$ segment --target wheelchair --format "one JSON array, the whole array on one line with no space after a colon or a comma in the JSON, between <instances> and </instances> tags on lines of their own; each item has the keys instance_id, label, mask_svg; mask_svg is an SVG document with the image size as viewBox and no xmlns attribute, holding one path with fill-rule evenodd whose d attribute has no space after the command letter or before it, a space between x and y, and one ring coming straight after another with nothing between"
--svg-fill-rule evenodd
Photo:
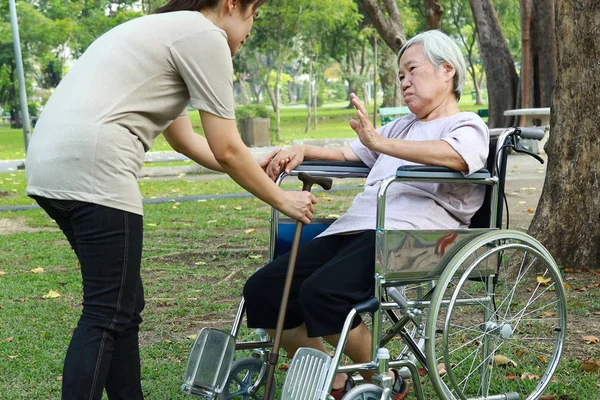
<instances>
[{"instance_id":1,"label":"wheelchair","mask_svg":"<svg viewBox=\"0 0 600 400\"><path fill-rule=\"evenodd\" d=\"M560 360L566 333L566 302L561 272L550 254L538 241L525 233L502 228L506 167L508 151L523 152L542 160L519 145L519 138L542 139L544 131L533 128L509 128L491 140L486 169L467 176L446 168L421 166L402 167L383 182L378 192L377 207L375 297L350 309L333 356L304 347L297 351L287 371L281 395L281 400L327 400L337 373L353 374L366 370L376 371L370 383L360 383L343 396L344 400L391 400L392 380L387 374L388 368L395 368L412 383L412 391L418 399L425 399L420 375L427 376L436 395L441 399L473 399L502 400L535 399L540 397L550 382ZM257 341L236 343L244 313L243 298L230 332L205 328L200 332L192 349L182 389L185 393L209 399L262 399L272 342L264 331L258 330ZM385 224L386 190L397 182L429 182L486 185L484 204L474 216L468 229L442 230L387 230ZM344 364L341 358L354 317L358 314L370 314L372 361L360 364ZM289 175L306 172L312 175L340 178L366 177L369 171L365 164L311 161L302 164ZM271 218L270 254L272 258L289 250L294 222L281 217L274 209ZM322 218L304 227L302 240L308 240L324 230L331 221ZM252 350L252 357L233 361L236 350Z\"/></svg>"}]
</instances>

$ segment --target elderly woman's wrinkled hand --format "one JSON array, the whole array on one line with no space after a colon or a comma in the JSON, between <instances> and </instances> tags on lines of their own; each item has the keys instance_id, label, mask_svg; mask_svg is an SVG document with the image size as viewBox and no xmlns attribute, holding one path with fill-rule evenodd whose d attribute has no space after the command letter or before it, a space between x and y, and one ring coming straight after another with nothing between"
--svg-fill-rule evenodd
<instances>
[{"instance_id":1,"label":"elderly woman's wrinkled hand","mask_svg":"<svg viewBox=\"0 0 600 400\"><path fill-rule=\"evenodd\" d=\"M302 163L304 159L304 152L301 145L297 145L280 151L271 161L267 167L266 171L269 177L274 180L284 171L288 173Z\"/></svg>"},{"instance_id":2,"label":"elderly woman's wrinkled hand","mask_svg":"<svg viewBox=\"0 0 600 400\"><path fill-rule=\"evenodd\" d=\"M368 117L368 113L365 106L354 92L350 95L351 101L357 112L358 121L353 119L350 121L350 125L358 135L360 140L363 145L373 151L382 138L377 132Z\"/></svg>"},{"instance_id":3,"label":"elderly woman's wrinkled hand","mask_svg":"<svg viewBox=\"0 0 600 400\"><path fill-rule=\"evenodd\" d=\"M263 155L257 158L257 162L258 164L264 172L268 174L268 168L273 159L277 156L282 149L278 147L266 155ZM270 178L273 179L274 181L274 178Z\"/></svg>"}]
</instances>

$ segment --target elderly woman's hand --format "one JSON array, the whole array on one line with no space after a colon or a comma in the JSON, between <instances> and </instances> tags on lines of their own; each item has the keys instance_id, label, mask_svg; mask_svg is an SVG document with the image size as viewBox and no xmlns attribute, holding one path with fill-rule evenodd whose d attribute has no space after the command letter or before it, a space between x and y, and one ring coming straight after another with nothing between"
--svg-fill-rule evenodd
<instances>
[{"instance_id":1,"label":"elderly woman's hand","mask_svg":"<svg viewBox=\"0 0 600 400\"><path fill-rule=\"evenodd\" d=\"M267 174L271 179L275 180L284 169L286 173L288 173L303 162L304 158L304 150L301 144L285 149L281 150L270 162L266 169Z\"/></svg>"},{"instance_id":2,"label":"elderly woman's hand","mask_svg":"<svg viewBox=\"0 0 600 400\"><path fill-rule=\"evenodd\" d=\"M359 138L363 145L373 151L382 138L382 136L378 134L368 117L368 113L365 107L356 94L352 93L350 94L351 101L357 112L358 121L353 119L350 121L350 125L358 135Z\"/></svg>"}]
</instances>

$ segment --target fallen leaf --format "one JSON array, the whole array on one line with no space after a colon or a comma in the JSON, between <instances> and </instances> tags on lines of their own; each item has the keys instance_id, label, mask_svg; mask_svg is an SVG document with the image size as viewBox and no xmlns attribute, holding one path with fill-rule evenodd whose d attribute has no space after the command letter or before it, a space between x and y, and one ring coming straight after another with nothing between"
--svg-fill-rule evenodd
<instances>
[{"instance_id":1,"label":"fallen leaf","mask_svg":"<svg viewBox=\"0 0 600 400\"><path fill-rule=\"evenodd\" d=\"M522 380L526 379L533 380L539 380L540 378L540 376L538 375L532 374L528 372L525 372L521 374L521 378Z\"/></svg>"},{"instance_id":2,"label":"fallen leaf","mask_svg":"<svg viewBox=\"0 0 600 400\"><path fill-rule=\"evenodd\" d=\"M518 204L521 205L525 205L526 203L526 201L519 201Z\"/></svg>"},{"instance_id":3,"label":"fallen leaf","mask_svg":"<svg viewBox=\"0 0 600 400\"><path fill-rule=\"evenodd\" d=\"M49 293L43 296L42 297L42 298L46 299L53 298L57 298L62 296L57 292L52 290L50 290Z\"/></svg>"},{"instance_id":4,"label":"fallen leaf","mask_svg":"<svg viewBox=\"0 0 600 400\"><path fill-rule=\"evenodd\" d=\"M576 290L574 291L581 292L587 292L587 289L584 287L579 287L574 289Z\"/></svg>"},{"instance_id":5,"label":"fallen leaf","mask_svg":"<svg viewBox=\"0 0 600 400\"><path fill-rule=\"evenodd\" d=\"M569 284L565 282L563 285L565 289L572 289L572 286Z\"/></svg>"},{"instance_id":6,"label":"fallen leaf","mask_svg":"<svg viewBox=\"0 0 600 400\"><path fill-rule=\"evenodd\" d=\"M14 339L14 337L10 337L8 338L3 340L3 342L5 342L9 343L13 341Z\"/></svg>"},{"instance_id":7,"label":"fallen leaf","mask_svg":"<svg viewBox=\"0 0 600 400\"><path fill-rule=\"evenodd\" d=\"M220 205L219 208L222 209L226 209L226 206L224 205Z\"/></svg>"},{"instance_id":8,"label":"fallen leaf","mask_svg":"<svg viewBox=\"0 0 600 400\"><path fill-rule=\"evenodd\" d=\"M519 365L516 362L509 358L503 355L499 354L498 354L493 357L493 364L500 366L511 366L515 367Z\"/></svg>"},{"instance_id":9,"label":"fallen leaf","mask_svg":"<svg viewBox=\"0 0 600 400\"><path fill-rule=\"evenodd\" d=\"M196 262L195 265L198 266L203 266L207 264L206 262L200 261L198 262Z\"/></svg>"},{"instance_id":10,"label":"fallen leaf","mask_svg":"<svg viewBox=\"0 0 600 400\"><path fill-rule=\"evenodd\" d=\"M527 213L532 215L535 214L535 210L531 209L527 209L526 211Z\"/></svg>"},{"instance_id":11,"label":"fallen leaf","mask_svg":"<svg viewBox=\"0 0 600 400\"><path fill-rule=\"evenodd\" d=\"M583 363L581 369L586 372L596 372L600 370L600 361L596 361L589 359L587 359L583 361Z\"/></svg>"},{"instance_id":12,"label":"fallen leaf","mask_svg":"<svg viewBox=\"0 0 600 400\"><path fill-rule=\"evenodd\" d=\"M595 315L599 315L600 317L600 311L594 311L593 314Z\"/></svg>"},{"instance_id":13,"label":"fallen leaf","mask_svg":"<svg viewBox=\"0 0 600 400\"><path fill-rule=\"evenodd\" d=\"M423 377L424 375L425 377L426 373L425 369L421 367L422 368L418 368L418 370L419 376Z\"/></svg>"},{"instance_id":14,"label":"fallen leaf","mask_svg":"<svg viewBox=\"0 0 600 400\"><path fill-rule=\"evenodd\" d=\"M206 222L208 223L206 224L212 224L218 222L218 220L211 220Z\"/></svg>"},{"instance_id":15,"label":"fallen leaf","mask_svg":"<svg viewBox=\"0 0 600 400\"><path fill-rule=\"evenodd\" d=\"M542 317L546 318L553 317L557 316L557 314L556 312L548 311L549 312L544 312L542 313Z\"/></svg>"},{"instance_id":16,"label":"fallen leaf","mask_svg":"<svg viewBox=\"0 0 600 400\"><path fill-rule=\"evenodd\" d=\"M59 375L56 379L57 381L62 382L63 378L62 374L60 377Z\"/></svg>"},{"instance_id":17,"label":"fallen leaf","mask_svg":"<svg viewBox=\"0 0 600 400\"><path fill-rule=\"evenodd\" d=\"M261 259L262 257L262 255L250 255L249 258L252 259Z\"/></svg>"},{"instance_id":18,"label":"fallen leaf","mask_svg":"<svg viewBox=\"0 0 600 400\"><path fill-rule=\"evenodd\" d=\"M15 356L7 355L6 358L11 359L15 359L19 356Z\"/></svg>"},{"instance_id":19,"label":"fallen leaf","mask_svg":"<svg viewBox=\"0 0 600 400\"><path fill-rule=\"evenodd\" d=\"M556 396L552 395L546 395L541 397L537 400L556 400Z\"/></svg>"},{"instance_id":20,"label":"fallen leaf","mask_svg":"<svg viewBox=\"0 0 600 400\"><path fill-rule=\"evenodd\" d=\"M39 274L44 272L44 268L36 268L29 271L35 274Z\"/></svg>"},{"instance_id":21,"label":"fallen leaf","mask_svg":"<svg viewBox=\"0 0 600 400\"><path fill-rule=\"evenodd\" d=\"M583 339L586 344L597 344L600 340L598 337L592 336L583 336Z\"/></svg>"},{"instance_id":22,"label":"fallen leaf","mask_svg":"<svg viewBox=\"0 0 600 400\"><path fill-rule=\"evenodd\" d=\"M447 370L446 369L445 364L441 363L437 365L437 368L439 376L443 376L447 374Z\"/></svg>"},{"instance_id":23,"label":"fallen leaf","mask_svg":"<svg viewBox=\"0 0 600 400\"><path fill-rule=\"evenodd\" d=\"M241 211L242 209L242 207L238 207L240 206L233 208L238 211Z\"/></svg>"},{"instance_id":24,"label":"fallen leaf","mask_svg":"<svg viewBox=\"0 0 600 400\"><path fill-rule=\"evenodd\" d=\"M197 334L192 334L194 335L188 335L187 338L193 340L195 340L197 338Z\"/></svg>"},{"instance_id":25,"label":"fallen leaf","mask_svg":"<svg viewBox=\"0 0 600 400\"><path fill-rule=\"evenodd\" d=\"M4 310L4 307L0 305L0 310Z\"/></svg>"},{"instance_id":26,"label":"fallen leaf","mask_svg":"<svg viewBox=\"0 0 600 400\"><path fill-rule=\"evenodd\" d=\"M334 214L330 214L326 216L326 218L331 219L339 219L340 217L340 215Z\"/></svg>"},{"instance_id":27,"label":"fallen leaf","mask_svg":"<svg viewBox=\"0 0 600 400\"><path fill-rule=\"evenodd\" d=\"M518 377L517 375L510 373L512 374L508 374L504 377L510 381L513 381L517 379Z\"/></svg>"},{"instance_id":28,"label":"fallen leaf","mask_svg":"<svg viewBox=\"0 0 600 400\"><path fill-rule=\"evenodd\" d=\"M7 272L1 271L0 272L0 276L7 275Z\"/></svg>"},{"instance_id":29,"label":"fallen leaf","mask_svg":"<svg viewBox=\"0 0 600 400\"><path fill-rule=\"evenodd\" d=\"M566 273L573 273L577 272L576 270L569 268L565 268L564 271Z\"/></svg>"},{"instance_id":30,"label":"fallen leaf","mask_svg":"<svg viewBox=\"0 0 600 400\"><path fill-rule=\"evenodd\" d=\"M289 369L289 365L287 363L283 363L279 366L279 370L284 371L290 370Z\"/></svg>"},{"instance_id":31,"label":"fallen leaf","mask_svg":"<svg viewBox=\"0 0 600 400\"><path fill-rule=\"evenodd\" d=\"M243 232L246 234L248 234L253 233L257 231L257 229L248 229Z\"/></svg>"},{"instance_id":32,"label":"fallen leaf","mask_svg":"<svg viewBox=\"0 0 600 400\"><path fill-rule=\"evenodd\" d=\"M540 276L538 276L537 279L537 281L540 285L545 286L549 286L549 285L552 280L551 278L544 278Z\"/></svg>"},{"instance_id":33,"label":"fallen leaf","mask_svg":"<svg viewBox=\"0 0 600 400\"><path fill-rule=\"evenodd\" d=\"M518 358L519 356L519 359L522 355L529 354L529 351L527 350L521 349L517 349L515 353Z\"/></svg>"},{"instance_id":34,"label":"fallen leaf","mask_svg":"<svg viewBox=\"0 0 600 400\"><path fill-rule=\"evenodd\" d=\"M548 363L547 362L546 358L542 355L538 356L538 359L544 364Z\"/></svg>"}]
</instances>

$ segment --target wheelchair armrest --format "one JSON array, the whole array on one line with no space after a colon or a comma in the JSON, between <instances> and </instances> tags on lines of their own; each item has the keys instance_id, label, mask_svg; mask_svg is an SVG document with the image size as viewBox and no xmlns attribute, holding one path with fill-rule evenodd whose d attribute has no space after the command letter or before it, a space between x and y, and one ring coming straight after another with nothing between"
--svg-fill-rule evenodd
<instances>
[{"instance_id":1,"label":"wheelchair armrest","mask_svg":"<svg viewBox=\"0 0 600 400\"><path fill-rule=\"evenodd\" d=\"M366 177L371 170L368 166L361 162L330 161L326 160L312 160L308 161L305 161L300 165L296 167L292 174L295 172L318 172L324 174L331 174L335 175L340 173L346 175Z\"/></svg>"},{"instance_id":2,"label":"wheelchair armrest","mask_svg":"<svg viewBox=\"0 0 600 400\"><path fill-rule=\"evenodd\" d=\"M486 179L492 177L488 170L482 169L468 176L466 176L462 173L446 167L413 165L399 167L396 173L396 178L411 178L417 180L420 178L434 179L442 181L447 180L466 180L464 181Z\"/></svg>"}]
</instances>

